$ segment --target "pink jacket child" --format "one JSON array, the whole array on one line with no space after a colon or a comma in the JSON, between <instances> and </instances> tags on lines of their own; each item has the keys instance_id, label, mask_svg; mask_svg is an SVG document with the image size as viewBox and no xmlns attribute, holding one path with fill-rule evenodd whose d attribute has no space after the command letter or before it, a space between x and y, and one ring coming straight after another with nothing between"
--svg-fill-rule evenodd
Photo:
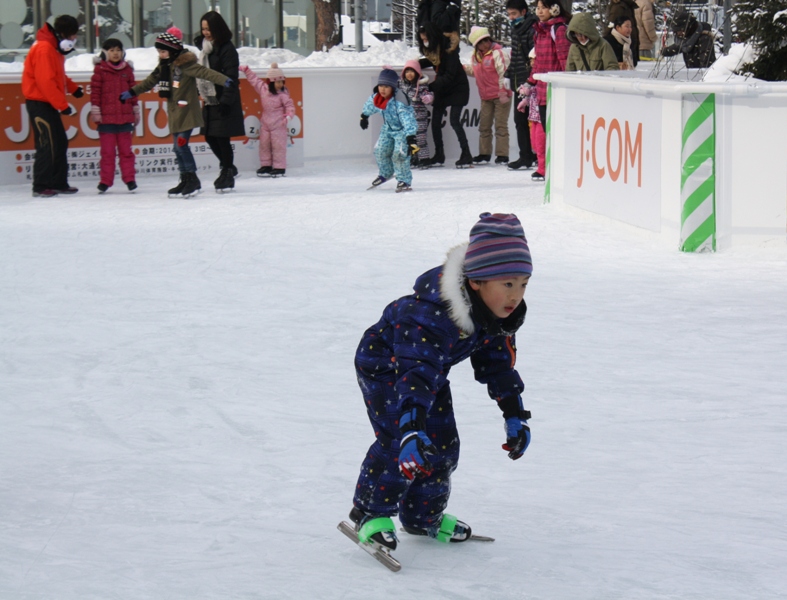
<instances>
[{"instance_id":1,"label":"pink jacket child","mask_svg":"<svg viewBox=\"0 0 787 600\"><path fill-rule=\"evenodd\" d=\"M93 122L98 125L101 152L99 193L103 193L114 184L115 168L115 156L119 156L121 178L131 192L137 188L135 180L135 159L132 149L133 128L140 122L140 109L136 96L124 104L119 101L120 95L136 84L132 63L125 60L122 42L116 39L109 39L104 42L102 52L94 58L94 71L91 81L91 115Z\"/></svg>"},{"instance_id":2,"label":"pink jacket child","mask_svg":"<svg viewBox=\"0 0 787 600\"><path fill-rule=\"evenodd\" d=\"M288 133L287 125L290 119L295 116L295 108L292 100L285 86L285 76L276 63L272 63L265 79L261 79L246 64L239 67L249 82L260 95L262 110L259 144L259 155L261 167L257 172L257 176L277 176L285 174L286 166L286 152Z\"/></svg>"}]
</instances>

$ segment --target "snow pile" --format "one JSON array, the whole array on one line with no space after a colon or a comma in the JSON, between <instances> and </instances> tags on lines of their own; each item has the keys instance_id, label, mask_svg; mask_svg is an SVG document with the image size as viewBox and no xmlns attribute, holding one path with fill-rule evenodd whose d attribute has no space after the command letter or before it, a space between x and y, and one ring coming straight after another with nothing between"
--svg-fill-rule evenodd
<instances>
[{"instance_id":1,"label":"snow pile","mask_svg":"<svg viewBox=\"0 0 787 600\"><path fill-rule=\"evenodd\" d=\"M756 53L752 45L748 44L737 43L731 45L728 55L721 55L708 69L703 78L703 82L728 82L732 83L737 82L745 82L758 81L750 76L741 75L737 73L743 65L754 61Z\"/></svg>"}]
</instances>

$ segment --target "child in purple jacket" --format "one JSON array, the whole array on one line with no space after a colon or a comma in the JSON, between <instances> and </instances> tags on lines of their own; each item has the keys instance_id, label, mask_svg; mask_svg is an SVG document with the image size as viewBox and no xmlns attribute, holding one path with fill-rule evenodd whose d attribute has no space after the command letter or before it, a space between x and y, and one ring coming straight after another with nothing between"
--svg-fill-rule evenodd
<instances>
[{"instance_id":1,"label":"child in purple jacket","mask_svg":"<svg viewBox=\"0 0 787 600\"><path fill-rule=\"evenodd\" d=\"M135 85L133 66L125 57L122 42L111 37L104 42L101 54L94 59L94 73L91 79L91 118L98 126L101 153L99 193L105 193L114 183L116 156L119 156L121 177L130 192L138 188L135 179L135 157L132 151L132 140L133 130L140 120L140 109L136 96L123 104L118 97Z\"/></svg>"},{"instance_id":2,"label":"child in purple jacket","mask_svg":"<svg viewBox=\"0 0 787 600\"><path fill-rule=\"evenodd\" d=\"M488 394L503 414L506 440L502 447L513 461L521 458L530 443L529 412L524 409L521 394L525 387L515 367L516 357L515 333L525 320L524 292L532 272L532 260L523 228L515 214L483 214L470 231L469 242L451 249L444 264L422 274L415 283L413 292L387 305L379 321L366 330L355 354L355 369L367 414L374 432L374 442L364 456L350 514L360 543L385 554L396 548L397 540L392 517L398 514L407 534L428 536L443 542L461 542L471 538L470 526L445 512L451 489L451 475L457 466L460 446L448 373L453 366L469 358L478 382L486 385Z\"/></svg>"}]
</instances>

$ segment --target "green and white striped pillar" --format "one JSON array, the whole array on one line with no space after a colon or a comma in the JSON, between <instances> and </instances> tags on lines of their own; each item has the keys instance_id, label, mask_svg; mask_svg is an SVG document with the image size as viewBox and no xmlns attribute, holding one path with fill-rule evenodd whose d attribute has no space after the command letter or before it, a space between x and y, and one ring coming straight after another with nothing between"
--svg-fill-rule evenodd
<instances>
[{"instance_id":1,"label":"green and white striped pillar","mask_svg":"<svg viewBox=\"0 0 787 600\"><path fill-rule=\"evenodd\" d=\"M680 250L686 252L716 251L715 180L715 94L684 94L682 101L682 145L681 168L681 219Z\"/></svg>"},{"instance_id":2,"label":"green and white striped pillar","mask_svg":"<svg viewBox=\"0 0 787 600\"><path fill-rule=\"evenodd\" d=\"M551 129L551 109L552 103L551 99L552 91L552 83L547 83L547 112L546 123L541 125L543 126L546 140L545 161L545 188L544 203L548 203L551 201L550 168Z\"/></svg>"}]
</instances>

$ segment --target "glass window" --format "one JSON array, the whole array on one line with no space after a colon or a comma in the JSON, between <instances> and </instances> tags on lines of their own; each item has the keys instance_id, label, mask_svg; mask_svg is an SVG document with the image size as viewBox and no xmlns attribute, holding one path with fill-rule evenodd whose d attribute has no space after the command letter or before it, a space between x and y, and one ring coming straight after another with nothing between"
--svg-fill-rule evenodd
<instances>
[{"instance_id":1,"label":"glass window","mask_svg":"<svg viewBox=\"0 0 787 600\"><path fill-rule=\"evenodd\" d=\"M239 19L241 26L239 30L239 38L235 40L237 46L242 46L264 48L279 46L277 38L277 32L276 5L274 0L239 0Z\"/></svg>"},{"instance_id":2,"label":"glass window","mask_svg":"<svg viewBox=\"0 0 787 600\"><path fill-rule=\"evenodd\" d=\"M0 61L13 62L18 55L20 60L24 60L24 54L20 54L17 50L30 47L35 40L36 31L33 22L33 13L32 0L4 0L2 10L0 10Z\"/></svg>"},{"instance_id":3,"label":"glass window","mask_svg":"<svg viewBox=\"0 0 787 600\"><path fill-rule=\"evenodd\" d=\"M315 12L312 0L282 0L283 8L284 48L303 55L309 55L315 48Z\"/></svg>"}]
</instances>

